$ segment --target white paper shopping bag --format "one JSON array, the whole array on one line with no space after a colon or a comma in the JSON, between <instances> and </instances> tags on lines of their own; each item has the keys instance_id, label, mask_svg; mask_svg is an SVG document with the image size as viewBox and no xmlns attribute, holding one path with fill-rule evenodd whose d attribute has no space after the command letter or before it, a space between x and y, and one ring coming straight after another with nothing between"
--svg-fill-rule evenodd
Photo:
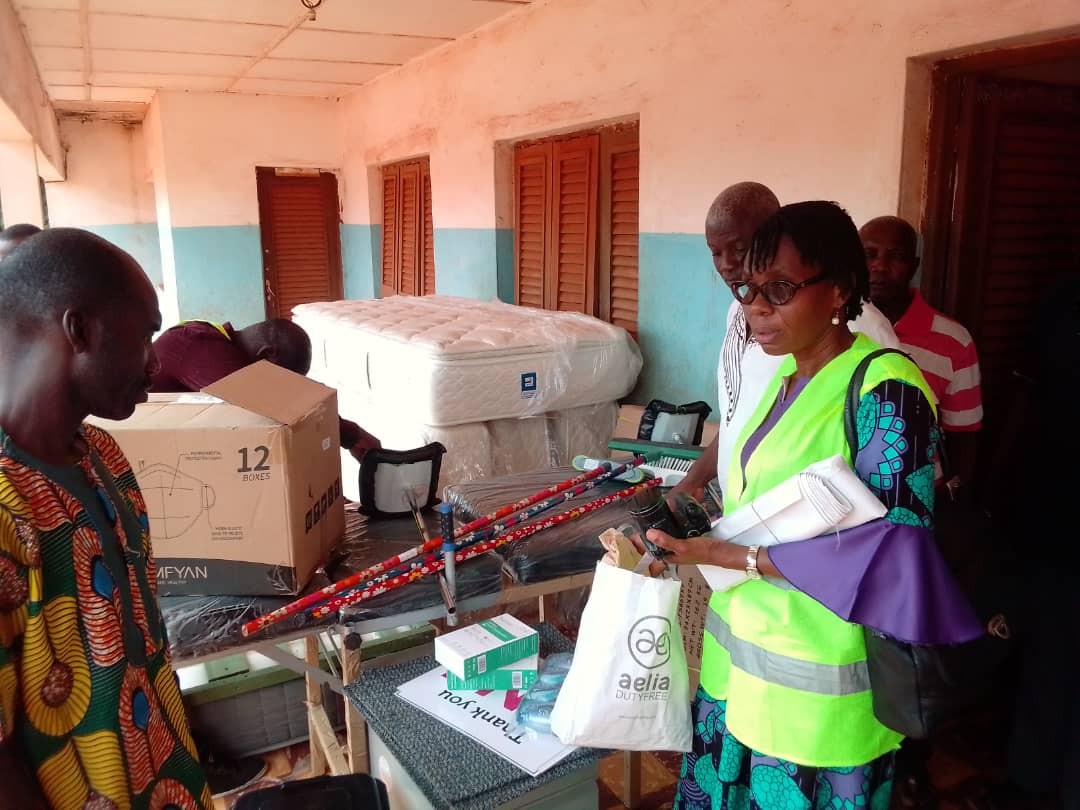
<instances>
[{"instance_id":1,"label":"white paper shopping bag","mask_svg":"<svg viewBox=\"0 0 1080 810\"><path fill-rule=\"evenodd\" d=\"M675 579L653 578L599 563L581 622L573 663L560 692L551 719L552 730L563 743L609 749L690 751L692 738L688 673L678 616L681 583Z\"/></svg>"}]
</instances>

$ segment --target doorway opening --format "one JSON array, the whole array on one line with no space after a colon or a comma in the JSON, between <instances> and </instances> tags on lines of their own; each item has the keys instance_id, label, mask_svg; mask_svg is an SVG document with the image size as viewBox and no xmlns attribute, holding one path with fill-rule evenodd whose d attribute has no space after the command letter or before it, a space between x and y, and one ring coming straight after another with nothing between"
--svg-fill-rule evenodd
<instances>
[{"instance_id":1,"label":"doorway opening","mask_svg":"<svg viewBox=\"0 0 1080 810\"><path fill-rule=\"evenodd\" d=\"M337 300L343 298L343 283L340 238L340 220L337 178L333 173L317 170L256 167L256 174L263 262L265 308L267 317L291 318L293 307L304 303Z\"/></svg>"},{"instance_id":2,"label":"doorway opening","mask_svg":"<svg viewBox=\"0 0 1080 810\"><path fill-rule=\"evenodd\" d=\"M980 360L985 417L980 446L980 488L988 499L1009 478L1005 469L1021 440L1023 391L1030 383L1033 348L1045 306L1060 290L1080 281L1080 32L1070 36L1019 46L972 49L971 53L911 60L908 72L908 106L901 180L900 214L918 226L923 238L921 292L930 303L964 325L973 336Z\"/></svg>"}]
</instances>

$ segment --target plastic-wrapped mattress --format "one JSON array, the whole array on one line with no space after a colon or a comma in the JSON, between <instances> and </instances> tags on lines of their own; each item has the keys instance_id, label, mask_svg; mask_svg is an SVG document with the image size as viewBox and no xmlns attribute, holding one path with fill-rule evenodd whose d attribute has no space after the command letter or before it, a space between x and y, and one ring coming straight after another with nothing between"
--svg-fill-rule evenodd
<instances>
[{"instance_id":1,"label":"plastic-wrapped mattress","mask_svg":"<svg viewBox=\"0 0 1080 810\"><path fill-rule=\"evenodd\" d=\"M643 363L637 345L625 330L582 314L538 310L494 302L443 296L397 296L384 299L306 304L294 309L294 320L312 337L313 355L310 377L337 389L339 412L380 438L385 448L410 449L438 441L446 447L440 485L568 464L576 454L600 455L613 435L618 412L616 401L632 390ZM342 463L346 498L358 500L357 463L343 450Z\"/></svg>"},{"instance_id":2,"label":"plastic-wrapped mattress","mask_svg":"<svg viewBox=\"0 0 1080 810\"><path fill-rule=\"evenodd\" d=\"M245 623L289 602L291 598L224 596L163 597L159 600L169 639L174 662L223 651L251 641L271 639L319 624L310 620L302 613L269 628L251 639L243 638L240 628ZM346 536L327 564L318 570L306 592L311 592L384 560L421 542L413 518L369 521L349 506L346 512ZM436 577L424 577L402 588L348 609L350 618L359 619L389 616L443 604ZM461 600L498 592L501 586L501 560L493 555L485 555L457 568L457 597ZM430 514L427 518L429 534L438 535L437 520ZM322 624L333 624L337 617L328 617Z\"/></svg>"},{"instance_id":3,"label":"plastic-wrapped mattress","mask_svg":"<svg viewBox=\"0 0 1080 810\"><path fill-rule=\"evenodd\" d=\"M354 396L354 401L374 411L387 411L406 421L433 427L526 417L617 400L631 391L642 365L641 352L624 329L582 314L531 309L498 302L442 296L395 296L384 299L315 303L296 306L292 317L311 337L313 348L311 377Z\"/></svg>"}]
</instances>

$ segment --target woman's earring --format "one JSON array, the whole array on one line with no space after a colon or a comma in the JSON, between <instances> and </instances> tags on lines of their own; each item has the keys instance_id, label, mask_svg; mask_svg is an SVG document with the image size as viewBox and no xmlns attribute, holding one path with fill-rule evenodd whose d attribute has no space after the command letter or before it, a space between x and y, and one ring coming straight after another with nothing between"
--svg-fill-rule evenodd
<instances>
[{"instance_id":1,"label":"woman's earring","mask_svg":"<svg viewBox=\"0 0 1080 810\"><path fill-rule=\"evenodd\" d=\"M836 310L831 320L832 325L836 326L840 324L839 310Z\"/></svg>"}]
</instances>

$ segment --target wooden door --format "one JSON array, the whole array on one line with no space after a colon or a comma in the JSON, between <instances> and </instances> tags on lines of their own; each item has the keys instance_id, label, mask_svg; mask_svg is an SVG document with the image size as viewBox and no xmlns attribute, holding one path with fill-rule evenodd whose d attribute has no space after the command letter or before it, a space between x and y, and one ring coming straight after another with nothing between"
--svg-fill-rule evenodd
<instances>
[{"instance_id":1,"label":"wooden door","mask_svg":"<svg viewBox=\"0 0 1080 810\"><path fill-rule=\"evenodd\" d=\"M941 269L927 268L928 293L972 332L979 355L991 437L1003 418L1004 402L1012 374L1024 366L1033 330L1037 328L1040 307L1066 278L1080 273L1080 89L1001 80L972 75L957 78L952 85L957 114L953 154L950 225Z\"/></svg>"},{"instance_id":2,"label":"wooden door","mask_svg":"<svg viewBox=\"0 0 1080 810\"><path fill-rule=\"evenodd\" d=\"M343 295L340 238L340 219L336 177L333 173L313 171L301 173L287 172L272 168L260 167L256 169L263 257L264 292L267 317L290 318L293 307L304 303L342 299Z\"/></svg>"}]
</instances>

